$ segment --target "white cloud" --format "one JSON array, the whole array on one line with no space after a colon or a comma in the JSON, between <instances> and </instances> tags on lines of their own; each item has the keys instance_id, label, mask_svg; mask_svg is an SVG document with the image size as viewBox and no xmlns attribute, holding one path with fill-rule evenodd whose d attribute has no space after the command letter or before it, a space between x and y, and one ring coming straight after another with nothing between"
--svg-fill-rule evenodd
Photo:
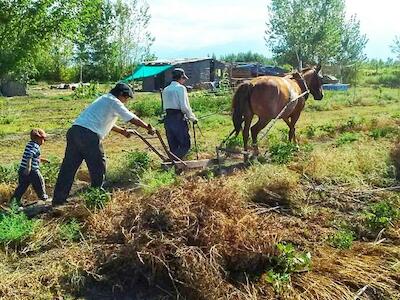
<instances>
[{"instance_id":1,"label":"white cloud","mask_svg":"<svg viewBox=\"0 0 400 300\"><path fill-rule=\"evenodd\" d=\"M152 16L150 27L151 32L156 38L153 49L159 57L171 56L184 54L188 57L193 55L202 56L215 52L219 54L248 51L267 53L267 49L264 40L265 23L268 15L267 8L269 0L185 0L147 0ZM369 39L366 50L367 56L385 58L391 55L389 46L396 34L400 35L400 19L397 15L400 10L400 0L347 0L346 3L348 16L356 13L361 22L361 29Z\"/></svg>"}]
</instances>

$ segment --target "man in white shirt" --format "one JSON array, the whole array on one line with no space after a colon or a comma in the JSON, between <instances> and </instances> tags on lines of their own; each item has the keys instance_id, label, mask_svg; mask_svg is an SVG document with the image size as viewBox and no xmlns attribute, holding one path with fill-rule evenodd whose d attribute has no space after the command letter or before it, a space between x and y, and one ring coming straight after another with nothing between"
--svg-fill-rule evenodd
<instances>
[{"instance_id":1,"label":"man in white shirt","mask_svg":"<svg viewBox=\"0 0 400 300\"><path fill-rule=\"evenodd\" d=\"M63 161L58 176L54 192L53 202L53 206L61 205L66 203L75 175L83 160L86 162L90 175L92 187L102 187L106 171L105 157L102 145L102 141L108 134L111 130L121 134L128 138L133 134L133 131L122 128L115 124L119 116L124 121L139 126L148 130L149 134L153 134L155 130L151 125L146 123L125 107L129 98L133 98L133 91L126 83L117 83L115 87L108 93L98 98L81 113L67 132L67 144Z\"/></svg>"},{"instance_id":2,"label":"man in white shirt","mask_svg":"<svg viewBox=\"0 0 400 300\"><path fill-rule=\"evenodd\" d=\"M198 121L192 110L189 101L186 87L183 85L188 78L182 68L175 68L172 73L173 80L170 85L165 88L162 93L163 103L163 107L166 112L166 115L164 123L165 128L170 151L180 158L183 158L188 152L190 148L190 142L189 129L187 119L195 123Z\"/></svg>"}]
</instances>

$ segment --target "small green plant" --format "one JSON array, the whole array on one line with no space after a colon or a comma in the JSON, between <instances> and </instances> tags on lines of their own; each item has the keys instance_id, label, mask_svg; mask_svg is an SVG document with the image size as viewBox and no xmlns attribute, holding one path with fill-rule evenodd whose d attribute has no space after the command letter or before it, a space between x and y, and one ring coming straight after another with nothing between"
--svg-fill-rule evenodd
<instances>
[{"instance_id":1,"label":"small green plant","mask_svg":"<svg viewBox=\"0 0 400 300\"><path fill-rule=\"evenodd\" d=\"M76 99L86 99L93 98L100 94L98 83L91 83L88 85L81 85L75 88L73 98Z\"/></svg>"},{"instance_id":2,"label":"small green plant","mask_svg":"<svg viewBox=\"0 0 400 300\"><path fill-rule=\"evenodd\" d=\"M340 249L350 249L354 240L354 234L351 230L347 229L339 229L333 234L328 237L328 241L331 246Z\"/></svg>"},{"instance_id":3,"label":"small green plant","mask_svg":"<svg viewBox=\"0 0 400 300\"><path fill-rule=\"evenodd\" d=\"M6 183L10 183L15 182L18 180L18 171L19 165L17 164L14 164L10 165L0 165L0 182Z\"/></svg>"},{"instance_id":4,"label":"small green plant","mask_svg":"<svg viewBox=\"0 0 400 300\"><path fill-rule=\"evenodd\" d=\"M400 209L392 203L388 201L383 201L370 205L366 212L364 214L366 225L370 230L374 231L378 231L382 229L387 227L392 226L393 222L400 219Z\"/></svg>"},{"instance_id":5,"label":"small green plant","mask_svg":"<svg viewBox=\"0 0 400 300\"><path fill-rule=\"evenodd\" d=\"M46 184L54 185L56 182L59 170L61 164L61 160L58 158L52 156L48 158L49 162L50 163L42 163L40 167L41 171L42 174L45 180Z\"/></svg>"},{"instance_id":6,"label":"small green plant","mask_svg":"<svg viewBox=\"0 0 400 300\"><path fill-rule=\"evenodd\" d=\"M0 214L0 244L3 246L20 246L24 244L33 234L35 230L41 223L39 220L32 220L28 219L26 215L22 212L18 212L18 206L13 202L10 212L8 214L4 213Z\"/></svg>"},{"instance_id":7,"label":"small green plant","mask_svg":"<svg viewBox=\"0 0 400 300\"><path fill-rule=\"evenodd\" d=\"M177 179L174 169L173 169L166 171L162 171L148 170L144 172L140 179L141 184L143 185L143 189L145 193L150 193L154 191L163 186L167 186L176 183Z\"/></svg>"},{"instance_id":8,"label":"small green plant","mask_svg":"<svg viewBox=\"0 0 400 300\"><path fill-rule=\"evenodd\" d=\"M110 196L104 189L100 188L90 188L90 189L86 191L83 195L86 207L93 210L98 209L103 209L110 200Z\"/></svg>"},{"instance_id":9,"label":"small green plant","mask_svg":"<svg viewBox=\"0 0 400 300\"><path fill-rule=\"evenodd\" d=\"M148 153L139 151L131 151L133 152L128 152L125 157L126 164L129 170L134 176L136 178L140 177L143 173L146 170L150 167L151 159Z\"/></svg>"},{"instance_id":10,"label":"small green plant","mask_svg":"<svg viewBox=\"0 0 400 300\"><path fill-rule=\"evenodd\" d=\"M341 146L342 145L351 143L356 141L359 139L359 135L355 133L351 132L344 132L337 138L336 143L337 146Z\"/></svg>"},{"instance_id":11,"label":"small green plant","mask_svg":"<svg viewBox=\"0 0 400 300\"><path fill-rule=\"evenodd\" d=\"M311 138L315 136L317 128L313 125L308 125L305 130L305 131L307 138Z\"/></svg>"},{"instance_id":12,"label":"small green plant","mask_svg":"<svg viewBox=\"0 0 400 300\"><path fill-rule=\"evenodd\" d=\"M375 139L383 138L389 136L393 135L393 134L397 133L397 132L396 128L390 127L385 127L381 128L378 128L372 129L369 135L371 137Z\"/></svg>"},{"instance_id":13,"label":"small green plant","mask_svg":"<svg viewBox=\"0 0 400 300\"><path fill-rule=\"evenodd\" d=\"M291 274L294 273L309 271L311 267L311 254L308 252L300 252L296 250L294 246L290 243L278 243L277 248L280 254L271 258L271 262L272 268L267 271L262 277L266 281L272 284L275 290L280 293L286 288L290 286L291 278Z\"/></svg>"},{"instance_id":14,"label":"small green plant","mask_svg":"<svg viewBox=\"0 0 400 300\"><path fill-rule=\"evenodd\" d=\"M280 164L284 164L289 162L290 161L291 161L295 154L296 153L298 152L298 146L294 144L289 142L287 143L277 143L270 146L269 151L270 152L272 161Z\"/></svg>"},{"instance_id":15,"label":"small green plant","mask_svg":"<svg viewBox=\"0 0 400 300\"><path fill-rule=\"evenodd\" d=\"M65 224L61 224L59 228L59 233L60 239L66 241L70 242L74 242L79 240L81 236L81 225L76 219L72 219L72 220Z\"/></svg>"},{"instance_id":16,"label":"small green plant","mask_svg":"<svg viewBox=\"0 0 400 300\"><path fill-rule=\"evenodd\" d=\"M234 149L239 147L243 147L243 139L238 135L239 136L234 136L229 138L226 142L226 147L229 149Z\"/></svg>"}]
</instances>

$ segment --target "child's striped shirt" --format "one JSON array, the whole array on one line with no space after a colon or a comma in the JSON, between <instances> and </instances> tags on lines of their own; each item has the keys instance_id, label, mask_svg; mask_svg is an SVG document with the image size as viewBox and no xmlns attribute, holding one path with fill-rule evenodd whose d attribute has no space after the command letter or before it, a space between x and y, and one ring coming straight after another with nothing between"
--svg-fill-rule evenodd
<instances>
[{"instance_id":1,"label":"child's striped shirt","mask_svg":"<svg viewBox=\"0 0 400 300\"><path fill-rule=\"evenodd\" d=\"M26 146L23 155L20 165L20 169L26 169L28 165L28 160L31 159L31 170L38 170L39 168L39 158L41 153L40 152L40 146L36 143L34 141L30 141Z\"/></svg>"}]
</instances>

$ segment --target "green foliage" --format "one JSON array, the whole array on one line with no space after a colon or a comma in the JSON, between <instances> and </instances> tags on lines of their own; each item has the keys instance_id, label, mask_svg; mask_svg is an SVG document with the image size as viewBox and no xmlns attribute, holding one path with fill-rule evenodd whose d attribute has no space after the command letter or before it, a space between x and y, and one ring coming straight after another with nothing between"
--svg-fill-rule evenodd
<instances>
[{"instance_id":1,"label":"green foliage","mask_svg":"<svg viewBox=\"0 0 400 300\"><path fill-rule=\"evenodd\" d=\"M307 138L311 138L315 136L317 129L317 127L313 125L308 125L305 130L305 131Z\"/></svg>"},{"instance_id":2,"label":"green foliage","mask_svg":"<svg viewBox=\"0 0 400 300\"><path fill-rule=\"evenodd\" d=\"M60 225L59 229L59 233L60 239L66 241L71 242L75 242L79 240L81 236L81 231L82 225L75 219L71 219L68 223L64 223Z\"/></svg>"},{"instance_id":3,"label":"green foliage","mask_svg":"<svg viewBox=\"0 0 400 300\"><path fill-rule=\"evenodd\" d=\"M103 189L101 188L90 188L85 193L84 191L83 196L86 207L93 210L99 209L103 209L106 205L111 199L110 195Z\"/></svg>"},{"instance_id":4,"label":"green foliage","mask_svg":"<svg viewBox=\"0 0 400 300\"><path fill-rule=\"evenodd\" d=\"M151 193L155 191L161 187L168 186L176 183L177 181L177 177L174 170L172 169L167 171L159 170L161 171L149 170L145 172L144 172L140 179L140 182L143 187L144 192L147 193Z\"/></svg>"},{"instance_id":5,"label":"green foliage","mask_svg":"<svg viewBox=\"0 0 400 300\"><path fill-rule=\"evenodd\" d=\"M61 166L61 160L57 157L51 156L48 158L49 162L50 163L41 163L40 169L43 176L45 180L46 184L53 185L56 183L57 178L60 166Z\"/></svg>"},{"instance_id":6,"label":"green foliage","mask_svg":"<svg viewBox=\"0 0 400 300\"><path fill-rule=\"evenodd\" d=\"M291 274L299 272L309 271L311 267L311 254L308 252L298 252L292 244L278 243L277 248L280 254L271 258L271 263L272 267L261 277L266 281L272 284L275 290L280 293L286 288L290 286L290 282Z\"/></svg>"},{"instance_id":7,"label":"green foliage","mask_svg":"<svg viewBox=\"0 0 400 300\"><path fill-rule=\"evenodd\" d=\"M382 201L377 203L370 205L366 212L363 213L365 220L366 225L370 230L374 231L378 231L389 226L393 226L393 222L397 221L400 217L400 209L393 203L389 201Z\"/></svg>"},{"instance_id":8,"label":"green foliage","mask_svg":"<svg viewBox=\"0 0 400 300\"><path fill-rule=\"evenodd\" d=\"M14 164L10 165L0 165L0 182L5 183L9 183L16 182L18 179L18 171L19 165L17 164Z\"/></svg>"},{"instance_id":9,"label":"green foliage","mask_svg":"<svg viewBox=\"0 0 400 300\"><path fill-rule=\"evenodd\" d=\"M73 98L76 99L92 99L96 97L100 94L99 87L97 83L91 83L88 85L81 85L76 88L75 87Z\"/></svg>"},{"instance_id":10,"label":"green foliage","mask_svg":"<svg viewBox=\"0 0 400 300\"><path fill-rule=\"evenodd\" d=\"M359 135L357 133L349 132L344 132L338 137L336 141L336 145L339 146L350 143L357 141L359 139Z\"/></svg>"},{"instance_id":11,"label":"green foliage","mask_svg":"<svg viewBox=\"0 0 400 300\"><path fill-rule=\"evenodd\" d=\"M138 116L142 118L147 117L151 117L160 116L162 113L161 100L158 99L153 97L154 98L144 97L146 98L136 101L131 101L128 105L129 108L134 111Z\"/></svg>"},{"instance_id":12,"label":"green foliage","mask_svg":"<svg viewBox=\"0 0 400 300\"><path fill-rule=\"evenodd\" d=\"M279 143L273 144L269 147L269 151L271 156L272 161L280 164L284 164L289 162L290 161L291 161L294 156L298 151L298 147L294 144L289 142L283 142Z\"/></svg>"},{"instance_id":13,"label":"green foliage","mask_svg":"<svg viewBox=\"0 0 400 300\"><path fill-rule=\"evenodd\" d=\"M243 147L243 138L239 135L235 137L235 136L230 137L226 142L226 147L229 149L234 149L239 147Z\"/></svg>"},{"instance_id":14,"label":"green foliage","mask_svg":"<svg viewBox=\"0 0 400 300\"><path fill-rule=\"evenodd\" d=\"M149 154L146 152L136 151L132 151L134 152L128 152L125 157L127 166L131 172L137 176L139 176L144 173L143 172L149 168L151 160Z\"/></svg>"},{"instance_id":15,"label":"green foliage","mask_svg":"<svg viewBox=\"0 0 400 300\"><path fill-rule=\"evenodd\" d=\"M377 139L391 136L395 135L399 132L397 128L391 127L384 127L380 128L373 128L369 134L372 138Z\"/></svg>"},{"instance_id":16,"label":"green foliage","mask_svg":"<svg viewBox=\"0 0 400 300\"><path fill-rule=\"evenodd\" d=\"M391 45L391 49L393 53L397 56L397 60L400 60L400 36L396 36L393 41L393 44Z\"/></svg>"},{"instance_id":17,"label":"green foliage","mask_svg":"<svg viewBox=\"0 0 400 300\"><path fill-rule=\"evenodd\" d=\"M274 64L273 60L261 54L255 53L249 51L247 52L242 52L235 54L228 54L220 57L221 62L222 61L229 62L241 62L256 63L260 63L266 65L270 65Z\"/></svg>"},{"instance_id":18,"label":"green foliage","mask_svg":"<svg viewBox=\"0 0 400 300\"><path fill-rule=\"evenodd\" d=\"M348 229L343 229L343 228L338 230L333 234L328 237L328 241L330 245L336 248L341 249L349 249L352 245L352 243L354 239L354 232Z\"/></svg>"},{"instance_id":19,"label":"green foliage","mask_svg":"<svg viewBox=\"0 0 400 300\"><path fill-rule=\"evenodd\" d=\"M0 214L0 243L2 246L6 246L10 245L15 246L20 246L24 244L33 234L35 230L41 223L39 220L32 220L28 219L26 215L22 212L18 212L18 206L14 203L11 208L11 210L8 215L4 213Z\"/></svg>"}]
</instances>

